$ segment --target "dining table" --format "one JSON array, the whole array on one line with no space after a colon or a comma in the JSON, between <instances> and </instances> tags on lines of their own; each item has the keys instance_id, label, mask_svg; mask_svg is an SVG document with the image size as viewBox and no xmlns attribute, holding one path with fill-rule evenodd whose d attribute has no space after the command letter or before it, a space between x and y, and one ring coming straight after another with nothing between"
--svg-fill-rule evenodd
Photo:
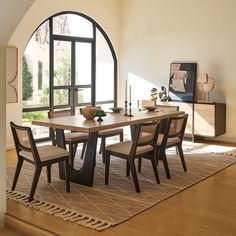
<instances>
[{"instance_id":1,"label":"dining table","mask_svg":"<svg viewBox=\"0 0 236 236\"><path fill-rule=\"evenodd\" d=\"M70 166L70 180L75 183L77 183L88 186L93 186L95 166L96 164L96 158L97 146L98 132L103 130L127 126L131 126L131 135L135 133L135 128L139 123L159 121L167 118L184 114L184 111L175 111L161 110L162 109L150 112L146 111L133 111L132 116L125 116L123 112L115 113L108 113L104 118L103 116L103 121L98 121L95 119L91 120L87 120L81 115L76 115L64 117L60 117L50 118L43 120L33 120L31 124L41 126L52 128L56 131L56 138L57 146L66 149L64 131L69 130L73 132L84 132L88 133L88 139L87 146L85 154L84 161L80 169L76 169ZM65 174L64 167L63 163L59 163L59 175L60 179L65 179Z\"/></svg>"}]
</instances>

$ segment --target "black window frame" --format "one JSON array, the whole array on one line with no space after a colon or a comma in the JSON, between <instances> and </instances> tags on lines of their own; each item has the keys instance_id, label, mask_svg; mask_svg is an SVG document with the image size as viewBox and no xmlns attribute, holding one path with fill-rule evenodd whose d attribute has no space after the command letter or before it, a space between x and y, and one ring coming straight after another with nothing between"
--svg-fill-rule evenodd
<instances>
[{"instance_id":1,"label":"black window frame","mask_svg":"<svg viewBox=\"0 0 236 236\"><path fill-rule=\"evenodd\" d=\"M92 44L92 51L91 74L91 85L75 85L76 89L87 88L91 88L91 103L81 103L80 106L93 105L100 105L112 103L117 107L117 59L115 51L111 41L107 34L99 24L95 20L88 16L82 13L73 11L64 11L59 13L58 13L51 16L41 23L37 28L32 34L28 42L29 42L32 37L37 30L42 25L47 21L49 21L49 106L42 107L42 106L38 107L28 108L22 108L22 112L51 111L56 109L60 109L72 107L75 108L79 106L76 106L74 97L76 92L69 92L69 105L64 105L54 106L53 103L53 89L57 89L57 86L54 86L53 81L53 73L54 55L53 41L56 40L68 41L72 42L72 47L75 47L75 42L88 42ZM113 100L109 100L96 102L96 30L99 30L101 34L102 34L108 45L113 59L114 67L114 96ZM53 34L53 18L60 15L64 15L65 14L74 14L84 18L92 23L93 29L93 37L91 38L70 36L61 35ZM49 137L44 138L36 139L36 141L44 141L49 139ZM60 86L61 89L70 89L71 86ZM73 77L76 69L72 68L72 77ZM72 55L72 64L75 57L76 55ZM74 54L74 50L72 50L73 54Z\"/></svg>"}]
</instances>

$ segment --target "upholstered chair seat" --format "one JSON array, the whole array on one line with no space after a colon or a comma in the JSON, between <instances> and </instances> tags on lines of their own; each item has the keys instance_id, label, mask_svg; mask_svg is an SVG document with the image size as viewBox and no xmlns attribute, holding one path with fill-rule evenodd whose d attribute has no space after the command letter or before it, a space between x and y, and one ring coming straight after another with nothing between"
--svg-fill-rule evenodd
<instances>
[{"instance_id":1,"label":"upholstered chair seat","mask_svg":"<svg viewBox=\"0 0 236 236\"><path fill-rule=\"evenodd\" d=\"M50 145L46 145L42 146L38 146L37 148L40 158L40 159L42 162L51 160L66 156L69 156L69 152L64 149ZM34 161L32 152L28 152L23 150L18 153L23 157L26 158L32 161Z\"/></svg>"},{"instance_id":2,"label":"upholstered chair seat","mask_svg":"<svg viewBox=\"0 0 236 236\"><path fill-rule=\"evenodd\" d=\"M107 146L106 150L115 153L120 153L125 155L129 155L130 152L132 147L133 143L132 141L127 141L123 142ZM153 147L150 145L147 145L143 146L138 146L136 150L136 155L140 155L146 153L150 151L152 151Z\"/></svg>"}]
</instances>

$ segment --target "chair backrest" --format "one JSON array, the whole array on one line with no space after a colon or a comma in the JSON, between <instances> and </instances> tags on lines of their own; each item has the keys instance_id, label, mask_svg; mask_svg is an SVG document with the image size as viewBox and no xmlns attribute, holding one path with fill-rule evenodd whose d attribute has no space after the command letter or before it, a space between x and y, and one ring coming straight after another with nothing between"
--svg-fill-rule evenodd
<instances>
[{"instance_id":1,"label":"chair backrest","mask_svg":"<svg viewBox=\"0 0 236 236\"><path fill-rule=\"evenodd\" d=\"M154 107L155 105L155 101L149 100L138 100L138 108L141 110L145 108L146 107Z\"/></svg>"},{"instance_id":2,"label":"chair backrest","mask_svg":"<svg viewBox=\"0 0 236 236\"><path fill-rule=\"evenodd\" d=\"M63 117L70 116L74 115L74 111L71 107L71 109L60 110L54 111L49 111L48 114L48 118Z\"/></svg>"},{"instance_id":3,"label":"chair backrest","mask_svg":"<svg viewBox=\"0 0 236 236\"><path fill-rule=\"evenodd\" d=\"M136 151L139 146L151 145L153 148L154 151L156 144L159 131L160 124L159 120L158 122L154 122L142 123L138 124L136 128L135 134L133 139L133 143L130 151L130 155L135 156ZM152 132L148 133L145 131L147 127L151 129L149 130L152 130Z\"/></svg>"},{"instance_id":4,"label":"chair backrest","mask_svg":"<svg viewBox=\"0 0 236 236\"><path fill-rule=\"evenodd\" d=\"M167 120L165 128L164 138L163 139L163 143L166 143L169 137L170 138L179 137L182 142L184 135L187 122L188 116L188 114L183 114L185 115L180 115L175 117L171 117L168 119Z\"/></svg>"},{"instance_id":5,"label":"chair backrest","mask_svg":"<svg viewBox=\"0 0 236 236\"><path fill-rule=\"evenodd\" d=\"M71 107L70 109L61 110L53 111L49 111L48 114L48 118L64 117L70 116L74 115L74 111ZM55 147L56 145L56 141L55 130L53 128L49 128L49 132L51 140L52 140L52 143Z\"/></svg>"},{"instance_id":6,"label":"chair backrest","mask_svg":"<svg viewBox=\"0 0 236 236\"><path fill-rule=\"evenodd\" d=\"M35 164L41 162L38 152L33 136L32 131L30 127L21 126L17 125L12 122L10 122L10 124L14 141L15 146L17 153L18 157L19 156L20 151L24 151L32 153L33 159L33 160Z\"/></svg>"}]
</instances>

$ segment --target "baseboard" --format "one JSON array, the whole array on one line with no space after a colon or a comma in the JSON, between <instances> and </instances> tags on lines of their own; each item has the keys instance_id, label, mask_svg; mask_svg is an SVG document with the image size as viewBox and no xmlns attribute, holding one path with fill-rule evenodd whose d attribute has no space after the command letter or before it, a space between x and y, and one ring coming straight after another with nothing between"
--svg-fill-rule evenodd
<instances>
[{"instance_id":1,"label":"baseboard","mask_svg":"<svg viewBox=\"0 0 236 236\"><path fill-rule=\"evenodd\" d=\"M14 144L10 144L6 146L6 150L14 149L15 148Z\"/></svg>"},{"instance_id":2,"label":"baseboard","mask_svg":"<svg viewBox=\"0 0 236 236\"><path fill-rule=\"evenodd\" d=\"M10 213L6 213L4 217L5 227L12 231L19 233L20 235L24 235L29 236L33 235L38 236L36 235L45 236L54 236L58 235L54 233L42 228L25 221L9 214Z\"/></svg>"}]
</instances>

